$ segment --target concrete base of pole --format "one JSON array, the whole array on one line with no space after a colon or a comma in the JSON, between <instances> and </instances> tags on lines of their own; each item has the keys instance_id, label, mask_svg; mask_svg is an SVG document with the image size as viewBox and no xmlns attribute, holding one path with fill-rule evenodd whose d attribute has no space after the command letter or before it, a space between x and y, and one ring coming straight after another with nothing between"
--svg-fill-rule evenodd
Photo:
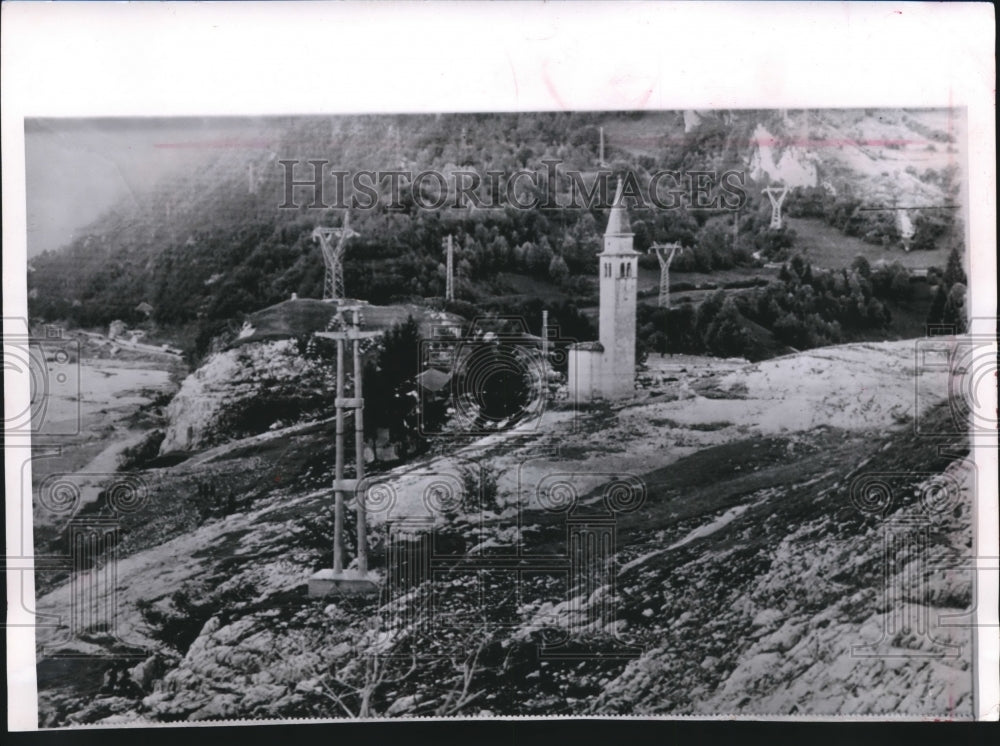
<instances>
[{"instance_id":1,"label":"concrete base of pole","mask_svg":"<svg viewBox=\"0 0 1000 746\"><path fill-rule=\"evenodd\" d=\"M336 574L333 569L321 569L308 578L308 597L322 597L330 595L374 595L378 593L378 583L380 579L377 573L369 571L365 576L361 574L355 569L348 569Z\"/></svg>"}]
</instances>

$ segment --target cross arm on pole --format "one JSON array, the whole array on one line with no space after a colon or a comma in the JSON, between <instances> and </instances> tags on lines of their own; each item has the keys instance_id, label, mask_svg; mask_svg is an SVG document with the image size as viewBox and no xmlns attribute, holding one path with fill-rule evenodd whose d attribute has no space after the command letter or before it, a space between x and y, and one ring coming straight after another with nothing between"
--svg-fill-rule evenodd
<instances>
[{"instance_id":1,"label":"cross arm on pole","mask_svg":"<svg viewBox=\"0 0 1000 746\"><path fill-rule=\"evenodd\" d=\"M365 339L379 337L382 333L378 331L362 331L349 327L345 331L333 332L320 331L314 332L314 336L322 338L335 340L339 339L344 340Z\"/></svg>"},{"instance_id":2,"label":"cross arm on pole","mask_svg":"<svg viewBox=\"0 0 1000 746\"><path fill-rule=\"evenodd\" d=\"M655 254L659 260L661 267L665 265L668 266L678 252L682 253L686 250L680 243L669 243L667 244L652 244L649 248L647 253ZM670 248L670 254L664 259L665 251Z\"/></svg>"}]
</instances>

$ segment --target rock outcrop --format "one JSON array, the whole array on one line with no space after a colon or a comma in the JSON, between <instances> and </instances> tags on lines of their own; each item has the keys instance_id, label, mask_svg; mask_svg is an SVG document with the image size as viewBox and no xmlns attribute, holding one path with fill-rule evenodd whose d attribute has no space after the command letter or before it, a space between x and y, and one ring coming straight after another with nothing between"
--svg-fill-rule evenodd
<instances>
[{"instance_id":1,"label":"rock outcrop","mask_svg":"<svg viewBox=\"0 0 1000 746\"><path fill-rule=\"evenodd\" d=\"M203 365L185 379L179 391L167 408L168 428L159 453L194 450L244 436L263 432L276 425L292 424L311 413L319 413L332 406L336 372L328 360L320 356L306 354L302 344L292 338L273 341L248 344L211 355Z\"/></svg>"}]
</instances>

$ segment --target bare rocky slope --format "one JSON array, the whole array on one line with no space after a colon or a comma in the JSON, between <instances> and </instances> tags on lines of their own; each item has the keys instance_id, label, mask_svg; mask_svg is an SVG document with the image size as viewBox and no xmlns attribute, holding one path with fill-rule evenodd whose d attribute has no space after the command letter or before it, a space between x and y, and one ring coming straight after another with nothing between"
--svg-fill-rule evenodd
<instances>
[{"instance_id":1,"label":"bare rocky slope","mask_svg":"<svg viewBox=\"0 0 1000 746\"><path fill-rule=\"evenodd\" d=\"M332 423L324 419L217 446L173 466L148 471L149 501L121 518L114 638L99 632L66 642L66 630L39 630L38 681L42 724L365 715L590 714L892 714L940 718L971 717L970 639L960 616L971 607L970 582L959 565L971 552L971 505L975 484L964 438L945 435L953 428L946 383L914 369L913 342L836 346L759 363L652 356L645 387L628 403L573 412L563 403L511 431L442 444L436 455L375 476L384 499L372 513L373 563L386 574L386 525L427 515L426 496L438 498L434 542L436 579L431 600L425 587L407 587L395 596L313 599L305 596L305 578L330 562ZM607 485L637 484L639 498L618 495L613 562L587 587L570 587L554 567L564 555L570 519L599 521ZM70 585L63 582L38 600L39 611L64 615L69 608ZM443 483L481 490L480 498L451 503L437 491ZM60 643L77 657L50 656ZM418 608L431 601L430 624ZM477 480L469 466L485 467Z\"/></svg>"},{"instance_id":2,"label":"bare rocky slope","mask_svg":"<svg viewBox=\"0 0 1000 746\"><path fill-rule=\"evenodd\" d=\"M220 336L217 341L219 348L185 379L167 411L168 426L159 450L162 455L202 449L236 437L250 435L300 422L331 411L334 402L335 376L331 362L333 342L311 338L312 333L329 330L338 312L338 304L311 299L292 299L250 314L239 335ZM360 308L359 325L362 330L384 331L412 317L417 322L423 336L429 338L435 325L460 322L461 316L410 304L381 306L349 301ZM316 348L323 343L325 354Z\"/></svg>"}]
</instances>

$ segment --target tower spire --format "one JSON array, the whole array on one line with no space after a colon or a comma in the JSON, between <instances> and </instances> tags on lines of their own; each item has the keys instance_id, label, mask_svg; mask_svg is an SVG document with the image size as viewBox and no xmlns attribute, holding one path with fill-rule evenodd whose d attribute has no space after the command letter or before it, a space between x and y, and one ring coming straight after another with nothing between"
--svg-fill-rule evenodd
<instances>
[{"instance_id":1,"label":"tower spire","mask_svg":"<svg viewBox=\"0 0 1000 746\"><path fill-rule=\"evenodd\" d=\"M618 178L615 196L612 202L608 223L605 235L632 235L629 231L629 223L625 207L622 201L623 187L623 182L621 177Z\"/></svg>"},{"instance_id":2,"label":"tower spire","mask_svg":"<svg viewBox=\"0 0 1000 746\"><path fill-rule=\"evenodd\" d=\"M623 197L623 180L619 178L616 191L616 195L612 203L607 226L604 236L604 247L602 255L628 256L639 254L633 250L633 234L630 230L629 220Z\"/></svg>"}]
</instances>

